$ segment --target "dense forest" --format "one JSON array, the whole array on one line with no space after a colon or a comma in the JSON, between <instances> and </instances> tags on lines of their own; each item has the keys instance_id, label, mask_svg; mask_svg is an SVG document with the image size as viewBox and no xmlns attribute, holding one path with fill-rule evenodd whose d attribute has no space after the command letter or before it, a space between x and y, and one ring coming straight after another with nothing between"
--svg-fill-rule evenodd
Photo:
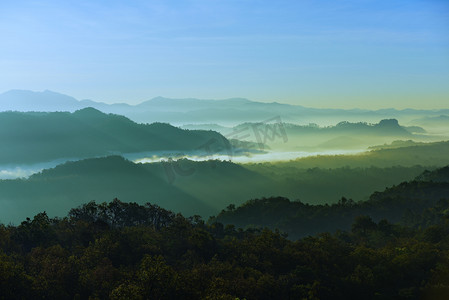
<instances>
[{"instance_id":1,"label":"dense forest","mask_svg":"<svg viewBox=\"0 0 449 300\"><path fill-rule=\"evenodd\" d=\"M337 203L331 204L312 205L298 201L291 201L287 198L277 197L250 200L236 208L235 205L230 205L217 216L210 220L245 228L252 227L267 227L285 232L292 238L296 238L327 231L348 230L354 218L361 215L367 215L375 221L384 219L392 222L414 227L421 226L430 226L427 222L440 221L443 216L433 213L436 211L442 213L449 212L449 166L431 171L426 171L411 181L399 184L386 189L382 192L374 192L367 201L355 201L343 197ZM422 220L421 215L425 215L428 220Z\"/></svg>"},{"instance_id":2,"label":"dense forest","mask_svg":"<svg viewBox=\"0 0 449 300\"><path fill-rule=\"evenodd\" d=\"M185 217L149 203L144 205L122 202L116 199L109 203L98 204L93 201L73 209L63 218L49 218L45 211L17 225L0 225L0 299L106 299L335 299L447 299L449 293L449 184L446 180L449 171L448 167L430 172L425 172L413 181L403 183L372 195L368 201L358 203L345 199L334 205L311 206L281 198L253 200L236 209L231 205L219 215L205 222L200 216ZM250 223L257 219L260 224L241 229L242 220ZM236 221L237 225L221 223L227 219ZM283 231L288 227L293 234ZM337 230L343 222L343 230Z\"/></svg>"},{"instance_id":3,"label":"dense forest","mask_svg":"<svg viewBox=\"0 0 449 300\"><path fill-rule=\"evenodd\" d=\"M238 229L234 226L214 222L207 224L198 217L186 218L151 204L141 205L114 200L108 204L89 203L70 211L68 217L51 219L43 212L17 226L0 226L0 299L7 299L238 299L447 299L449 292L448 278L449 274L449 221L446 209L441 218L433 219L423 215L429 225L417 227L406 227L383 220L375 223L369 216L360 216L354 219L350 230L309 236L295 241L289 240L281 233L267 229Z\"/></svg>"},{"instance_id":4,"label":"dense forest","mask_svg":"<svg viewBox=\"0 0 449 300\"><path fill-rule=\"evenodd\" d=\"M339 202L334 204L314 205L307 204L300 201L294 201L281 197L275 197L250 200L238 207L231 204L216 217L212 217L211 220L244 228L254 228L267 227L280 230L288 234L292 238L296 238L327 231L346 230L350 228L353 219L360 215L366 215L376 221L384 219L393 222L415 227L424 226L435 220L440 220L449 209L449 182L439 183L414 181L409 183L404 183L383 192L375 192L368 201L361 201L357 202L343 197ZM422 218L423 213L429 220Z\"/></svg>"}]
</instances>

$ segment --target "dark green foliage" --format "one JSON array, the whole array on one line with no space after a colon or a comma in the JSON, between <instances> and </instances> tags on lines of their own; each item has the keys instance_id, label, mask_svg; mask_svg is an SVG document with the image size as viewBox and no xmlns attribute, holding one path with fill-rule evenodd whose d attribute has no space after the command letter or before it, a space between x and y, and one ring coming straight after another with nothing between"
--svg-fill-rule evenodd
<instances>
[{"instance_id":1,"label":"dark green foliage","mask_svg":"<svg viewBox=\"0 0 449 300\"><path fill-rule=\"evenodd\" d=\"M446 216L428 228L414 229L392 224L384 220L377 222L366 216L357 217L350 232L325 233L291 242L277 231L247 229L243 230L217 223L207 225L199 217L185 218L151 204L142 206L134 203L124 203L116 199L109 204L92 202L71 210L69 216L62 219L49 219L44 212L18 226L0 226L0 299L237 299L419 299L426 296L432 299L445 299L449 292L447 277L449 273L449 220ZM279 199L279 205L287 201Z\"/></svg>"},{"instance_id":2,"label":"dark green foliage","mask_svg":"<svg viewBox=\"0 0 449 300\"><path fill-rule=\"evenodd\" d=\"M443 182L443 176L447 167L430 172L426 172L417 178L425 178L442 179L435 181L420 181L416 180L402 183L387 189L382 192L376 192L372 194L368 201L355 201L343 197L339 202L334 204L314 205L307 204L300 201L291 201L286 198L276 197L250 200L237 208L223 210L216 218L212 218L210 222L219 222L245 228L252 227L263 227L276 228L287 233L291 238L295 238L327 231L334 232L338 229L349 230L354 218L361 215L369 216L376 221L386 219L391 222L401 222L406 225L414 227L423 226L428 226L441 221L445 215L449 215L449 182Z\"/></svg>"},{"instance_id":3,"label":"dark green foliage","mask_svg":"<svg viewBox=\"0 0 449 300\"><path fill-rule=\"evenodd\" d=\"M426 181L445 182L449 182L449 165L445 167L441 168L432 172L427 170L417 177L416 180L421 181Z\"/></svg>"},{"instance_id":4,"label":"dark green foliage","mask_svg":"<svg viewBox=\"0 0 449 300\"><path fill-rule=\"evenodd\" d=\"M143 206L139 205L136 203L124 203L115 198L112 202L98 205L93 201L83 205L78 208L71 209L68 215L72 220L83 221L91 223L103 223L114 228L120 227L139 226L139 225L152 226L156 229L159 229L166 226L171 223L174 217L173 213L157 206L148 203Z\"/></svg>"},{"instance_id":5,"label":"dark green foliage","mask_svg":"<svg viewBox=\"0 0 449 300\"><path fill-rule=\"evenodd\" d=\"M380 168L372 166L368 167L355 167L321 168L316 167L312 168L303 168L295 167L293 161L290 166L288 163L270 164L244 165L250 170L264 175L271 180L271 184L264 184L271 189L263 195L282 195L289 198L298 199L306 203L315 204L336 203L343 196L357 200L367 200L373 192L383 190L387 187L404 181L411 180L424 171L426 167L416 165L408 167L396 166Z\"/></svg>"}]
</instances>

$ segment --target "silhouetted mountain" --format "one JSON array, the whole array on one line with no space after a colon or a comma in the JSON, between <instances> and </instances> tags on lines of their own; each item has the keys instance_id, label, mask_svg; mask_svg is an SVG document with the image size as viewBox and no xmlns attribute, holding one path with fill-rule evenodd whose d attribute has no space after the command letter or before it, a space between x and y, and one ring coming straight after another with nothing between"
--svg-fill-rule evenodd
<instances>
[{"instance_id":1,"label":"silhouetted mountain","mask_svg":"<svg viewBox=\"0 0 449 300\"><path fill-rule=\"evenodd\" d=\"M13 90L0 94L0 111L73 111L85 107L81 102L72 97L62 94L46 90L42 92L34 92L26 90Z\"/></svg>"},{"instance_id":2,"label":"silhouetted mountain","mask_svg":"<svg viewBox=\"0 0 449 300\"><path fill-rule=\"evenodd\" d=\"M2 142L0 146L0 164L24 163L48 161L63 158L82 158L105 155L113 153L131 153L149 151L172 150L180 150L191 151L199 149L211 141L215 141L224 147L229 147L229 142L220 134L212 131L188 130L183 130L164 123L142 124L137 124L125 117L111 114L105 114L93 108L84 108L73 113L63 112L46 113L40 112L0 112L0 138ZM212 147L209 151L215 151Z\"/></svg>"},{"instance_id":3,"label":"silhouetted mountain","mask_svg":"<svg viewBox=\"0 0 449 300\"><path fill-rule=\"evenodd\" d=\"M230 138L234 136L245 136L246 141L265 143L273 149L297 151L319 151L329 149L356 149L360 150L376 144L391 142L398 139L417 139L428 140L432 138L426 136L417 134L413 134L407 129L399 124L396 119L385 119L376 124L369 124L365 122L360 122L354 123L346 121L340 122L334 126L327 126L321 127L315 124L305 125L298 125L290 123L285 123L278 119L274 119L269 122L263 123L255 123L247 122L234 127L231 129L219 129L221 133Z\"/></svg>"},{"instance_id":4,"label":"silhouetted mountain","mask_svg":"<svg viewBox=\"0 0 449 300\"><path fill-rule=\"evenodd\" d=\"M394 119L385 119L376 124L369 124L362 122L357 123L345 122L341 122L334 126L327 127L320 130L323 132L331 132L346 133L350 133L354 135L378 135L401 136L411 136L410 132L401 126L399 124L398 120Z\"/></svg>"}]
</instances>

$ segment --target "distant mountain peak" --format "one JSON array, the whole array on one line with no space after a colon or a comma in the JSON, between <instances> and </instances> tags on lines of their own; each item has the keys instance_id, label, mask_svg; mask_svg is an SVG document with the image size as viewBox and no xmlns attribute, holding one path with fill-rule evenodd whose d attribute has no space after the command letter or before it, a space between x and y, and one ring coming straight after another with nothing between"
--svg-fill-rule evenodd
<instances>
[{"instance_id":1,"label":"distant mountain peak","mask_svg":"<svg viewBox=\"0 0 449 300\"><path fill-rule=\"evenodd\" d=\"M399 123L397 119L382 119L377 125L377 126L382 127L400 127Z\"/></svg>"},{"instance_id":2,"label":"distant mountain peak","mask_svg":"<svg viewBox=\"0 0 449 300\"><path fill-rule=\"evenodd\" d=\"M58 93L48 90L46 90L39 92L27 90L10 90L0 95L0 111L12 110L19 111L72 111L82 107L77 99L70 96Z\"/></svg>"},{"instance_id":3,"label":"distant mountain peak","mask_svg":"<svg viewBox=\"0 0 449 300\"><path fill-rule=\"evenodd\" d=\"M169 100L173 100L172 99L163 97L162 96L159 96L155 97L149 100L149 101L156 102Z\"/></svg>"},{"instance_id":4,"label":"distant mountain peak","mask_svg":"<svg viewBox=\"0 0 449 300\"><path fill-rule=\"evenodd\" d=\"M75 111L73 114L78 115L88 116L92 116L105 115L105 114L97 109L96 109L92 107L87 107Z\"/></svg>"},{"instance_id":5,"label":"distant mountain peak","mask_svg":"<svg viewBox=\"0 0 449 300\"><path fill-rule=\"evenodd\" d=\"M62 96L65 97L74 99L76 99L72 97L64 94L52 91L47 89L42 91L36 91L20 89L12 89L0 94L1 95L18 95L18 96L22 95L26 96L33 95L43 95L41 94L48 95Z\"/></svg>"},{"instance_id":6,"label":"distant mountain peak","mask_svg":"<svg viewBox=\"0 0 449 300\"><path fill-rule=\"evenodd\" d=\"M44 90L41 92L39 93L51 94L64 95L64 94L52 91L53 90L44 89L46 90ZM38 93L40 92L36 92L34 93Z\"/></svg>"}]
</instances>

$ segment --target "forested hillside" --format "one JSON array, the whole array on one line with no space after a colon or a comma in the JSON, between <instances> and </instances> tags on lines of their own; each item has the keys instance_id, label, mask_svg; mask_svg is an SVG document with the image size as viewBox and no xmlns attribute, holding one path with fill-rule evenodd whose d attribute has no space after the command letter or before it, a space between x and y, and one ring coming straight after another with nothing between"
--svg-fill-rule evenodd
<instances>
[{"instance_id":1,"label":"forested hillside","mask_svg":"<svg viewBox=\"0 0 449 300\"><path fill-rule=\"evenodd\" d=\"M335 234L326 233L293 241L287 239L277 231L251 229L241 230L232 225L224 226L220 223L205 224L199 217L186 218L151 204L139 205L115 200L108 204L89 203L70 211L67 217L51 219L43 212L17 226L0 225L0 297L6 299L83 299L92 298L107 299L268 299L446 299L449 294L447 279L449 272L449 220L446 212L436 206L433 213L443 216L418 229L393 224L385 220L375 222L365 215L355 218L349 231L340 231ZM429 218L422 213L423 220Z\"/></svg>"},{"instance_id":2,"label":"forested hillside","mask_svg":"<svg viewBox=\"0 0 449 300\"><path fill-rule=\"evenodd\" d=\"M414 227L427 226L435 222L441 221L449 213L449 182L447 178L447 167L431 172L427 171L412 181L402 183L386 189L382 192L374 192L367 201L356 201L342 197L339 202L334 204L314 205L307 204L300 201L291 201L283 197L257 199L251 200L236 208L235 205L230 205L215 218L211 218L210 222L219 222L245 228L254 227L267 227L280 230L286 233L292 238L296 238L327 231L334 232L338 230L348 230L355 217L362 215L370 216L375 222L385 219L392 222Z\"/></svg>"},{"instance_id":3,"label":"forested hillside","mask_svg":"<svg viewBox=\"0 0 449 300\"><path fill-rule=\"evenodd\" d=\"M167 150L177 150L192 151L196 150L219 151L230 147L228 141L218 132L197 130L183 130L164 123L138 124L122 116L110 114L105 114L93 108L86 108L73 113L63 112L44 113L32 112L0 112L0 164L22 164L49 161L64 158L87 158L112 154ZM215 141L215 147L204 148L210 141Z\"/></svg>"},{"instance_id":4,"label":"forested hillside","mask_svg":"<svg viewBox=\"0 0 449 300\"><path fill-rule=\"evenodd\" d=\"M335 203L343 196L359 200L367 199L372 192L382 190L389 186L411 179L425 170L425 166L378 168L374 167L364 168L346 168L327 169L323 168L303 169L288 166L266 165L251 168L227 161L201 161L197 162L188 160L170 161L157 163L137 164L118 156L111 156L64 163L54 168L44 170L25 179L0 180L0 203L3 208L0 212L0 221L7 223L12 221L16 223L39 212L44 206L49 216L65 215L70 208L92 200L108 202L115 198L130 202L144 203L149 202L188 216L197 214L207 218L218 213L231 203L239 205L250 199L274 196L283 196L313 204Z\"/></svg>"}]
</instances>

